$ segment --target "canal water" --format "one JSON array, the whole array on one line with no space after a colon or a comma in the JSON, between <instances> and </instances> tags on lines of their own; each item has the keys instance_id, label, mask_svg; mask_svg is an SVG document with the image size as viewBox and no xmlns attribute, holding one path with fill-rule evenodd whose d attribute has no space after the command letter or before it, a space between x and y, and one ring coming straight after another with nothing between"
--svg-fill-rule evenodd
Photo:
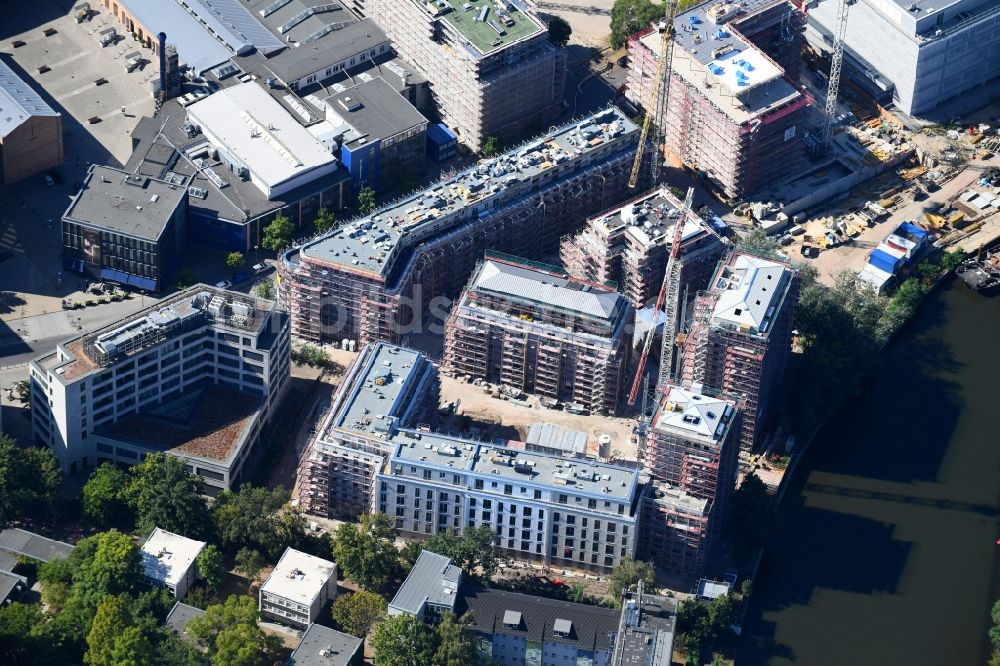
<instances>
[{"instance_id":1,"label":"canal water","mask_svg":"<svg viewBox=\"0 0 1000 666\"><path fill-rule=\"evenodd\" d=\"M737 664L962 666L984 666L990 654L987 637L991 606L1000 593L1000 413L1000 298L986 299L953 280L929 298L914 321L891 343L861 394L823 428L799 466L782 503L778 532L765 553L739 648Z\"/></svg>"}]
</instances>

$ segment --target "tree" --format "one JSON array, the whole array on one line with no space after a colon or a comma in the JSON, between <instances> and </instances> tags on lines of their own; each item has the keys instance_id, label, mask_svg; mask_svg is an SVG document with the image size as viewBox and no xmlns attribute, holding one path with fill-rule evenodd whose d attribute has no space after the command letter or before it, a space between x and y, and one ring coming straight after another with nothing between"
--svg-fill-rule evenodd
<instances>
[{"instance_id":1,"label":"tree","mask_svg":"<svg viewBox=\"0 0 1000 666\"><path fill-rule=\"evenodd\" d=\"M79 597L88 608L95 609L103 598L108 595L119 595L134 592L143 581L143 568L139 547L131 537L116 530L111 530L86 538L80 542L92 542L94 546L91 555L81 560L72 578L71 596Z\"/></svg>"},{"instance_id":2,"label":"tree","mask_svg":"<svg viewBox=\"0 0 1000 666\"><path fill-rule=\"evenodd\" d=\"M342 631L351 635L361 637L368 635L374 626L380 621L386 617L387 604L384 598L377 594L364 590L360 590L351 594L343 594L338 596L332 606L332 617Z\"/></svg>"},{"instance_id":3,"label":"tree","mask_svg":"<svg viewBox=\"0 0 1000 666\"><path fill-rule=\"evenodd\" d=\"M104 597L98 605L96 611L90 631L87 636L87 651L84 657L84 661L91 666L112 666L112 653L115 647L116 641L124 627L129 627L130 619L126 610L127 600L120 596L109 595Z\"/></svg>"},{"instance_id":4,"label":"tree","mask_svg":"<svg viewBox=\"0 0 1000 666\"><path fill-rule=\"evenodd\" d=\"M242 252L235 251L228 254L225 260L225 264L227 268L235 272L241 270L245 265L245 258Z\"/></svg>"},{"instance_id":5,"label":"tree","mask_svg":"<svg viewBox=\"0 0 1000 666\"><path fill-rule=\"evenodd\" d=\"M739 488L733 495L729 525L734 547L734 555L741 565L749 565L761 547L769 540L775 524L776 510L774 500L768 492L766 486L754 473L745 477Z\"/></svg>"},{"instance_id":6,"label":"tree","mask_svg":"<svg viewBox=\"0 0 1000 666\"><path fill-rule=\"evenodd\" d=\"M263 565L262 559L260 554L257 550L250 548L242 548L235 554L235 560L236 570L243 574L251 583L255 581Z\"/></svg>"},{"instance_id":7,"label":"tree","mask_svg":"<svg viewBox=\"0 0 1000 666\"><path fill-rule=\"evenodd\" d=\"M116 639L111 654L111 659L109 663L113 666L142 666L149 664L158 663L159 651L155 649L149 635L141 627L133 626L124 629Z\"/></svg>"},{"instance_id":8,"label":"tree","mask_svg":"<svg viewBox=\"0 0 1000 666\"><path fill-rule=\"evenodd\" d=\"M500 152L501 148L500 140L495 136L492 135L487 137L482 147L481 152L482 157L486 158L490 158L496 155Z\"/></svg>"},{"instance_id":9,"label":"tree","mask_svg":"<svg viewBox=\"0 0 1000 666\"><path fill-rule=\"evenodd\" d=\"M341 565L346 575L370 591L380 591L397 572L399 555L394 543L396 533L392 521L383 513L361 515L360 524L344 524L337 529L334 538L333 553L335 561Z\"/></svg>"},{"instance_id":10,"label":"tree","mask_svg":"<svg viewBox=\"0 0 1000 666\"><path fill-rule=\"evenodd\" d=\"M747 235L741 239L736 244L737 248L759 256L782 259L780 246L775 238L769 235L761 228L755 227L749 231Z\"/></svg>"},{"instance_id":11,"label":"tree","mask_svg":"<svg viewBox=\"0 0 1000 666\"><path fill-rule=\"evenodd\" d=\"M254 598L244 595L231 595L223 603L211 605L207 608L204 615L191 621L187 628L188 634L197 640L204 646L208 648L214 647L217 636L225 629L240 625L256 626L258 611Z\"/></svg>"},{"instance_id":12,"label":"tree","mask_svg":"<svg viewBox=\"0 0 1000 666\"><path fill-rule=\"evenodd\" d=\"M655 570L650 562L638 561L627 557L622 559L613 571L609 579L609 592L616 602L621 602L624 593L636 585L641 579L647 591L655 590Z\"/></svg>"},{"instance_id":13,"label":"tree","mask_svg":"<svg viewBox=\"0 0 1000 666\"><path fill-rule=\"evenodd\" d=\"M216 531L226 552L234 553L242 548L254 548L272 561L276 560L287 546L297 544L305 530L305 520L297 510L285 507L291 496L282 486L272 489L244 485L238 492L224 491L216 499L211 512Z\"/></svg>"},{"instance_id":14,"label":"tree","mask_svg":"<svg viewBox=\"0 0 1000 666\"><path fill-rule=\"evenodd\" d=\"M178 458L159 452L148 454L142 463L131 468L132 480L128 487L127 496L130 504L137 513L137 528L145 534L157 527L192 538L202 538L208 535L209 513L205 500L200 496L198 480L186 471L184 462Z\"/></svg>"},{"instance_id":15,"label":"tree","mask_svg":"<svg viewBox=\"0 0 1000 666\"><path fill-rule=\"evenodd\" d=\"M0 524L16 518L35 517L47 517L53 513L59 494L62 478L58 463L50 450L31 447L19 448L13 439L0 432Z\"/></svg>"},{"instance_id":16,"label":"tree","mask_svg":"<svg viewBox=\"0 0 1000 666\"><path fill-rule=\"evenodd\" d=\"M572 29L569 23L564 19L558 16L553 16L549 19L548 26L548 33L550 41L555 44L561 46L565 46L568 42L572 33Z\"/></svg>"},{"instance_id":17,"label":"tree","mask_svg":"<svg viewBox=\"0 0 1000 666\"><path fill-rule=\"evenodd\" d=\"M223 580L225 573L225 567L222 554L214 544L207 544L196 559L196 563L198 572L205 580L207 586L212 590L216 590Z\"/></svg>"},{"instance_id":18,"label":"tree","mask_svg":"<svg viewBox=\"0 0 1000 666\"><path fill-rule=\"evenodd\" d=\"M407 571L411 569L415 564L420 554L426 547L426 543L419 541L408 541L399 551L400 566Z\"/></svg>"},{"instance_id":19,"label":"tree","mask_svg":"<svg viewBox=\"0 0 1000 666\"><path fill-rule=\"evenodd\" d=\"M290 219L286 216L278 214L271 223L264 228L264 237L261 243L263 247L275 252L279 252L290 244L292 235L294 231L294 227Z\"/></svg>"},{"instance_id":20,"label":"tree","mask_svg":"<svg viewBox=\"0 0 1000 666\"><path fill-rule=\"evenodd\" d=\"M655 20L664 16L667 4L655 5L649 0L615 0L612 7L611 18L611 34L610 43L613 49L618 49L623 46L629 36L646 28Z\"/></svg>"},{"instance_id":21,"label":"tree","mask_svg":"<svg viewBox=\"0 0 1000 666\"><path fill-rule=\"evenodd\" d=\"M129 478L127 474L111 462L106 462L95 469L82 489L83 511L92 521L101 526L106 526L123 517L129 512L125 492L128 486Z\"/></svg>"},{"instance_id":22,"label":"tree","mask_svg":"<svg viewBox=\"0 0 1000 666\"><path fill-rule=\"evenodd\" d=\"M468 666L477 662L474 640L468 626L470 621L468 616L458 618L450 612L446 612L437 626L438 644L433 662L437 666Z\"/></svg>"},{"instance_id":23,"label":"tree","mask_svg":"<svg viewBox=\"0 0 1000 666\"><path fill-rule=\"evenodd\" d=\"M270 666L274 663L282 644L278 637L265 635L257 625L239 624L222 630L215 639L215 652L211 660L212 666Z\"/></svg>"},{"instance_id":24,"label":"tree","mask_svg":"<svg viewBox=\"0 0 1000 666\"><path fill-rule=\"evenodd\" d=\"M256 295L261 298L269 300L273 300L275 296L275 290L273 280L265 278L256 285L255 288Z\"/></svg>"},{"instance_id":25,"label":"tree","mask_svg":"<svg viewBox=\"0 0 1000 666\"><path fill-rule=\"evenodd\" d=\"M44 663L44 659L39 659L40 653L46 650L48 646L37 636L36 629L41 627L45 619L39 604L28 604L15 602L7 606L0 606L0 663L7 664L36 663Z\"/></svg>"},{"instance_id":26,"label":"tree","mask_svg":"<svg viewBox=\"0 0 1000 666\"><path fill-rule=\"evenodd\" d=\"M334 227L335 223L335 215L325 207L321 207L317 212L317 216L314 223L317 232L321 233L325 233Z\"/></svg>"},{"instance_id":27,"label":"tree","mask_svg":"<svg viewBox=\"0 0 1000 666\"><path fill-rule=\"evenodd\" d=\"M437 643L434 630L428 625L408 613L390 617L377 625L371 639L370 644L375 654L374 659L375 666L414 666L418 664L434 664Z\"/></svg>"},{"instance_id":28,"label":"tree","mask_svg":"<svg viewBox=\"0 0 1000 666\"><path fill-rule=\"evenodd\" d=\"M435 535L421 544L423 549L448 557L469 576L478 577L484 582L490 580L499 566L499 557L495 543L496 533L487 524L464 531L460 536L456 531L449 529Z\"/></svg>"},{"instance_id":29,"label":"tree","mask_svg":"<svg viewBox=\"0 0 1000 666\"><path fill-rule=\"evenodd\" d=\"M997 600L993 605L991 611L992 626L990 628L988 633L990 641L993 647L994 655L994 659L998 655L1000 655L1000 600Z\"/></svg>"},{"instance_id":30,"label":"tree","mask_svg":"<svg viewBox=\"0 0 1000 666\"><path fill-rule=\"evenodd\" d=\"M375 190L367 186L363 186L358 190L357 197L357 209L360 214L365 215L371 214L376 208L377 204Z\"/></svg>"},{"instance_id":31,"label":"tree","mask_svg":"<svg viewBox=\"0 0 1000 666\"><path fill-rule=\"evenodd\" d=\"M183 266L178 269L175 280L176 288L179 290L185 289L197 283L198 279L192 268L189 266Z\"/></svg>"}]
</instances>

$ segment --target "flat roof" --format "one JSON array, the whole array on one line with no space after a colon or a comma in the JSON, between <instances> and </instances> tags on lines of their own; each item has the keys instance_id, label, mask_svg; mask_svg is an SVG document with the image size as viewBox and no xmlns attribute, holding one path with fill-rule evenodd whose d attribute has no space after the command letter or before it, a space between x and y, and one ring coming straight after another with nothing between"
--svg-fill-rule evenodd
<instances>
[{"instance_id":1,"label":"flat roof","mask_svg":"<svg viewBox=\"0 0 1000 666\"><path fill-rule=\"evenodd\" d=\"M206 542L194 540L162 529L157 527L141 547L141 555L146 578L174 586L181 581L206 545Z\"/></svg>"},{"instance_id":2,"label":"flat roof","mask_svg":"<svg viewBox=\"0 0 1000 666\"><path fill-rule=\"evenodd\" d=\"M90 225L111 231L155 242L159 239L167 223L187 196L186 178L178 185L141 174L134 174L109 166L92 165L84 179L82 188L74 197L62 219Z\"/></svg>"},{"instance_id":3,"label":"flat roof","mask_svg":"<svg viewBox=\"0 0 1000 666\"><path fill-rule=\"evenodd\" d=\"M653 429L662 431L670 430L700 439L720 443L724 441L732 423L736 410L731 402L722 398L705 395L696 390L669 385L653 417Z\"/></svg>"},{"instance_id":4,"label":"flat roof","mask_svg":"<svg viewBox=\"0 0 1000 666\"><path fill-rule=\"evenodd\" d=\"M327 97L324 101L331 111L347 125L344 140L351 149L367 143L392 137L422 125L426 126L427 120L394 88L381 77L375 77Z\"/></svg>"},{"instance_id":5,"label":"flat roof","mask_svg":"<svg viewBox=\"0 0 1000 666\"><path fill-rule=\"evenodd\" d=\"M569 429L561 426L545 423L531 423L524 443L559 450L566 454L582 456L586 454L588 436L586 432Z\"/></svg>"},{"instance_id":6,"label":"flat roof","mask_svg":"<svg viewBox=\"0 0 1000 666\"><path fill-rule=\"evenodd\" d=\"M734 327L757 334L766 334L778 307L788 290L793 272L788 264L736 251L717 271L710 288L713 293L718 294L718 299L714 307L712 322Z\"/></svg>"},{"instance_id":7,"label":"flat roof","mask_svg":"<svg viewBox=\"0 0 1000 666\"><path fill-rule=\"evenodd\" d=\"M621 664L633 666L672 666L672 651L676 622L677 600L661 596L642 594L641 600L634 594L630 594L624 605L623 612L625 619L623 635L617 639L622 652Z\"/></svg>"},{"instance_id":8,"label":"flat roof","mask_svg":"<svg viewBox=\"0 0 1000 666\"><path fill-rule=\"evenodd\" d=\"M332 0L244 0L252 14L272 32L290 47L295 47L301 43L312 44L323 41L329 34L324 30L333 25L339 29L358 20L343 3Z\"/></svg>"},{"instance_id":9,"label":"flat roof","mask_svg":"<svg viewBox=\"0 0 1000 666\"><path fill-rule=\"evenodd\" d=\"M401 429L391 441L399 444L394 456L398 460L415 462L449 470L461 470L492 479L531 484L557 490L627 502L632 496L638 481L639 472L625 467L543 453L526 451L486 444L445 435Z\"/></svg>"},{"instance_id":10,"label":"flat roof","mask_svg":"<svg viewBox=\"0 0 1000 666\"><path fill-rule=\"evenodd\" d=\"M167 43L176 47L179 60L186 64L199 75L211 68L226 62L235 51L223 43L221 36L214 36L198 19L175 0L120 0L122 6L142 24L154 32L165 32L167 36Z\"/></svg>"},{"instance_id":11,"label":"flat roof","mask_svg":"<svg viewBox=\"0 0 1000 666\"><path fill-rule=\"evenodd\" d=\"M449 558L423 549L390 604L390 607L415 615L419 613L426 603L454 608L456 601L456 596L463 570L451 563Z\"/></svg>"},{"instance_id":12,"label":"flat roof","mask_svg":"<svg viewBox=\"0 0 1000 666\"><path fill-rule=\"evenodd\" d=\"M17 528L10 528L0 531L0 550L6 551L41 561L46 562L56 559L68 557L74 548L71 544L47 538L32 532Z\"/></svg>"},{"instance_id":13,"label":"flat roof","mask_svg":"<svg viewBox=\"0 0 1000 666\"><path fill-rule=\"evenodd\" d=\"M279 561L270 575L261 588L261 591L302 604L309 605L329 583L330 579L336 577L337 567L335 563L291 548L286 548Z\"/></svg>"},{"instance_id":14,"label":"flat roof","mask_svg":"<svg viewBox=\"0 0 1000 666\"><path fill-rule=\"evenodd\" d=\"M422 353L408 348L378 342L366 346L358 357L349 376L345 377L343 382L346 392L330 421L330 427L367 434L389 433L398 415L405 407L400 400L406 386L424 366Z\"/></svg>"},{"instance_id":15,"label":"flat roof","mask_svg":"<svg viewBox=\"0 0 1000 666\"><path fill-rule=\"evenodd\" d=\"M680 216L684 204L664 187L647 192L632 200L588 220L588 224L599 227L605 235L625 234L643 246L648 247L661 244L669 248L672 244L676 221ZM690 211L685 221L681 237L682 245L693 238L711 233L706 223L694 212Z\"/></svg>"},{"instance_id":16,"label":"flat roof","mask_svg":"<svg viewBox=\"0 0 1000 666\"><path fill-rule=\"evenodd\" d=\"M538 190L531 179L547 171L575 161L619 138L639 131L637 126L614 106L549 133L496 158L485 160L453 177L449 178L382 208L370 216L356 219L301 247L301 254L305 257L351 271L382 277L387 276L396 262L408 257L400 241L405 233L405 248L411 248L426 238L442 234L459 224L469 222L469 217L462 214L469 205L483 209L489 201L500 198L509 201L520 195L530 195Z\"/></svg>"},{"instance_id":17,"label":"flat roof","mask_svg":"<svg viewBox=\"0 0 1000 666\"><path fill-rule=\"evenodd\" d=\"M247 82L224 88L187 107L188 116L193 123L199 125L206 136L218 141L270 190L307 172L328 172L336 169L339 160L280 104L256 82Z\"/></svg>"},{"instance_id":18,"label":"flat roof","mask_svg":"<svg viewBox=\"0 0 1000 666\"><path fill-rule=\"evenodd\" d=\"M655 504L681 514L692 516L704 516L709 509L711 500L707 498L694 496L661 482L653 481L651 490L646 497ZM679 526L679 530L698 529Z\"/></svg>"},{"instance_id":19,"label":"flat roof","mask_svg":"<svg viewBox=\"0 0 1000 666\"><path fill-rule=\"evenodd\" d=\"M60 114L50 107L32 87L15 73L13 69L0 58L0 137L4 137L33 116L59 116Z\"/></svg>"},{"instance_id":20,"label":"flat roof","mask_svg":"<svg viewBox=\"0 0 1000 666\"><path fill-rule=\"evenodd\" d=\"M433 0L427 3L418 3L425 11L449 24L471 44L480 54L488 54L545 30L540 21L519 2L509 0L503 3L506 7L486 0Z\"/></svg>"},{"instance_id":21,"label":"flat roof","mask_svg":"<svg viewBox=\"0 0 1000 666\"><path fill-rule=\"evenodd\" d=\"M617 321L626 299L621 293L585 280L574 278L554 267L549 271L528 263L517 263L487 256L475 273L470 284L470 289L502 295L511 300L529 301L535 304L591 318L612 322Z\"/></svg>"},{"instance_id":22,"label":"flat roof","mask_svg":"<svg viewBox=\"0 0 1000 666\"><path fill-rule=\"evenodd\" d=\"M377 46L390 42L383 31L370 17L357 22L349 12L342 16L321 14L325 17L338 18L339 22L354 21L349 24L322 37L306 43L299 44L267 60L265 64L282 82L289 83L296 81L362 53L368 53Z\"/></svg>"},{"instance_id":23,"label":"flat roof","mask_svg":"<svg viewBox=\"0 0 1000 666\"><path fill-rule=\"evenodd\" d=\"M321 625L313 623L307 629L303 635L299 644L290 656L285 666L349 666L354 663L354 656L363 649L363 640Z\"/></svg>"}]
</instances>

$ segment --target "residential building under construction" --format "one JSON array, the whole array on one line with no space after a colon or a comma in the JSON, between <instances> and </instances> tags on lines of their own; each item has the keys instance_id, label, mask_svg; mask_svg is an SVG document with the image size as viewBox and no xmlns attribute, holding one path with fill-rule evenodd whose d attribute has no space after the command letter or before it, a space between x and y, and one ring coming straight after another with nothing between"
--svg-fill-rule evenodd
<instances>
[{"instance_id":1,"label":"residential building under construction","mask_svg":"<svg viewBox=\"0 0 1000 666\"><path fill-rule=\"evenodd\" d=\"M639 454L645 470L655 481L643 500L641 556L675 573L690 576L702 576L707 559L717 542L736 480L742 413L736 401L704 393L698 385L688 389L670 385L664 390L644 436L640 440Z\"/></svg>"},{"instance_id":2,"label":"residential building under construction","mask_svg":"<svg viewBox=\"0 0 1000 666\"><path fill-rule=\"evenodd\" d=\"M720 263L708 290L695 298L694 315L684 343L682 385L695 383L745 400L741 447L749 451L757 444L783 385L791 347L792 315L798 295L797 271L788 263L737 250Z\"/></svg>"},{"instance_id":3,"label":"residential building under construction","mask_svg":"<svg viewBox=\"0 0 1000 666\"><path fill-rule=\"evenodd\" d=\"M663 127L668 155L705 175L727 196L740 199L794 172L797 165L804 163L808 98L790 79L797 56L802 30L801 13L785 0L750 0L741 3L725 2L700 4L676 16L672 41L672 71ZM645 109L655 83L662 44L659 24L629 37L628 50L631 63L627 81L626 98Z\"/></svg>"},{"instance_id":4,"label":"residential building under construction","mask_svg":"<svg viewBox=\"0 0 1000 666\"><path fill-rule=\"evenodd\" d=\"M681 214L683 204L665 188L645 193L621 206L589 219L580 233L563 238L560 247L560 258L568 273L576 277L603 283L614 282L635 308L643 308L659 293L664 277L675 225ZM705 288L722 254L723 242L705 221L689 211L682 233L682 277L681 294L689 287L692 295Z\"/></svg>"},{"instance_id":5,"label":"residential building under construction","mask_svg":"<svg viewBox=\"0 0 1000 666\"><path fill-rule=\"evenodd\" d=\"M302 510L308 514L344 520L353 520L372 509L374 476L392 449L389 439L396 427L424 425L437 406L438 389L436 368L422 353L381 343L366 346L347 371L328 411L320 420L323 424L300 460L296 483Z\"/></svg>"},{"instance_id":6,"label":"residential building under construction","mask_svg":"<svg viewBox=\"0 0 1000 666\"><path fill-rule=\"evenodd\" d=\"M568 277L562 270L490 252L472 276L468 286L448 318L445 329L444 366L450 374L481 379L570 404L573 409L615 414L628 366L633 310L629 302L611 286Z\"/></svg>"},{"instance_id":7,"label":"residential building under construction","mask_svg":"<svg viewBox=\"0 0 1000 666\"><path fill-rule=\"evenodd\" d=\"M533 259L556 254L561 237L576 229L593 211L605 209L624 199L628 192L627 182L639 135L638 127L615 108L609 108L552 132L385 207L370 216L353 221L285 254L281 263L280 297L291 309L293 335L310 340L359 339L362 343L377 340L400 342L404 334L418 329L433 297L457 297L487 248Z\"/></svg>"},{"instance_id":8,"label":"residential building under construction","mask_svg":"<svg viewBox=\"0 0 1000 666\"><path fill-rule=\"evenodd\" d=\"M426 2L413 0L369 0L365 9L386 31L398 53L419 68L431 83L431 92L442 120L458 134L461 142L478 151L490 135L506 140L515 139L532 126L543 127L561 114L566 74L566 51L550 42L546 25L535 14L527 0L435 0Z\"/></svg>"}]
</instances>

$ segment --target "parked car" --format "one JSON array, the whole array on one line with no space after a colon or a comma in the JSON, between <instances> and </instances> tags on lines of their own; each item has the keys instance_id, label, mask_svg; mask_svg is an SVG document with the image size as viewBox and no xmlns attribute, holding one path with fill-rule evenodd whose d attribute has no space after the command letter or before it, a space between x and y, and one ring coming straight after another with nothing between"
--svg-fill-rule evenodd
<instances>
[{"instance_id":1,"label":"parked car","mask_svg":"<svg viewBox=\"0 0 1000 666\"><path fill-rule=\"evenodd\" d=\"M232 287L232 283L228 280L222 280L214 284L215 288L224 289L229 289Z\"/></svg>"},{"instance_id":2,"label":"parked car","mask_svg":"<svg viewBox=\"0 0 1000 666\"><path fill-rule=\"evenodd\" d=\"M257 263L252 266L251 269L254 274L259 275L266 272L271 268L267 264L263 263Z\"/></svg>"},{"instance_id":3,"label":"parked car","mask_svg":"<svg viewBox=\"0 0 1000 666\"><path fill-rule=\"evenodd\" d=\"M44 182L47 187L55 186L55 181L50 174L46 173L43 177Z\"/></svg>"}]
</instances>

